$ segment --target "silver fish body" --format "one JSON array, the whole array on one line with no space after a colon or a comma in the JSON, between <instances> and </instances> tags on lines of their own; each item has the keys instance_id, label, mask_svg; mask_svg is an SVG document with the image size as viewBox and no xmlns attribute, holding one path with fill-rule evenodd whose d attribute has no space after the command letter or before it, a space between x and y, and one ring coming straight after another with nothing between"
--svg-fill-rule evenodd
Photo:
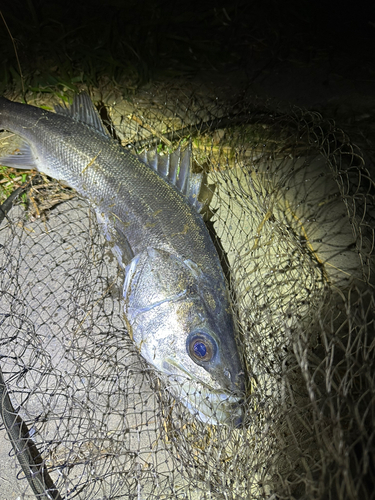
<instances>
[{"instance_id":1,"label":"silver fish body","mask_svg":"<svg viewBox=\"0 0 375 500\"><path fill-rule=\"evenodd\" d=\"M140 352L168 381L171 392L203 421L213 423L239 423L241 419L240 401L244 388L243 370L235 339L235 326L224 276L216 250L203 221L194 204L188 201L186 186L179 186L175 179L168 181L146 162L123 148L107 134L94 107L86 93L75 98L71 108L56 107L56 113L0 98L0 127L20 135L25 142L19 153L0 159L0 164L24 168L36 167L38 171L64 182L90 201L121 265L125 268L126 276L124 286L125 315L129 332Z\"/></svg>"}]
</instances>

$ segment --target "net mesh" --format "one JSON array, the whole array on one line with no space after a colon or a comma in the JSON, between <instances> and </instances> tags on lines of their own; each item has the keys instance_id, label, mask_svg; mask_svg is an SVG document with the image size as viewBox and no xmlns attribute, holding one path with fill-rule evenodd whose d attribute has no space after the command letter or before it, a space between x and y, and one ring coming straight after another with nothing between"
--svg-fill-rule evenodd
<instances>
[{"instance_id":1,"label":"net mesh","mask_svg":"<svg viewBox=\"0 0 375 500\"><path fill-rule=\"evenodd\" d=\"M207 224L219 250L240 325L240 347L245 363L248 382L243 426L237 429L203 424L169 393L167 385L139 355L125 329L122 300L123 275L109 249L88 203L57 183L34 180L26 198L19 198L0 226L0 365L14 412L28 427L27 437L19 433L21 442L31 439L61 498L70 499L284 499L375 499L374 276L374 186L369 170L373 165L339 128L314 113L292 110L284 115L240 101L224 103L198 95L153 89L127 101L108 96L101 99L101 116L110 122L119 140L139 151L145 148L172 149L184 139L192 142L194 169L208 172L208 189L213 192ZM21 471L3 424L0 430L3 452L0 477L19 498L33 498L25 473Z\"/></svg>"}]
</instances>

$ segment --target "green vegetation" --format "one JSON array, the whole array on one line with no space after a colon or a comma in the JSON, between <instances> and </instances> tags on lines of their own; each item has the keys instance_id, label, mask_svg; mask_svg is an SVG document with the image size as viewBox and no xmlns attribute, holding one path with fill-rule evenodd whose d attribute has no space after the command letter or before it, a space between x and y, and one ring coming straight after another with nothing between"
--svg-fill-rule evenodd
<instances>
[{"instance_id":1,"label":"green vegetation","mask_svg":"<svg viewBox=\"0 0 375 500\"><path fill-rule=\"evenodd\" d=\"M170 81L176 78L186 82L202 72L223 75L238 70L254 69L254 63L259 65L258 72L280 57L296 60L296 65L309 59L309 44L301 41L309 24L309 1L295 0L296 5L304 4L306 15L297 19L293 1L285 5L275 0L253 3L246 0L235 0L229 5L225 1L157 2L150 0L117 0L81 2L47 2L43 0L5 2L1 5L0 30L0 92L29 102L34 94L51 94L66 101L84 87L105 90L114 88L126 98L133 95L140 86L152 80ZM22 175L2 168L0 176L0 200L6 196ZM298 30L289 29L297 24Z\"/></svg>"},{"instance_id":2,"label":"green vegetation","mask_svg":"<svg viewBox=\"0 0 375 500\"><path fill-rule=\"evenodd\" d=\"M16 47L26 90L37 92L53 92L65 89L75 90L82 84L97 87L108 82L121 85L125 92L132 92L139 86L162 72L164 76L188 76L207 66L216 71L239 62L240 56L232 47L241 24L240 12L246 10L246 0L239 0L230 7L221 7L215 2L193 5L160 3L156 5L150 0L143 1L133 0L111 0L103 4L95 1L89 3L71 2L58 3L28 0L21 10L17 2L1 8L9 32L1 19L0 34L0 92L20 84L20 71L14 47Z\"/></svg>"},{"instance_id":3,"label":"green vegetation","mask_svg":"<svg viewBox=\"0 0 375 500\"><path fill-rule=\"evenodd\" d=\"M134 92L137 87L155 78L191 77L202 70L214 73L223 73L252 66L260 60L262 65L279 56L293 58L297 64L305 62L311 41L311 35L307 43L302 43L301 39L310 25L309 11L311 7L307 0L294 0L286 5L275 0L254 3L246 0L235 0L231 3L212 0L203 2L196 0L190 2L141 0L118 0L79 2L68 0L61 2L47 2L43 0L5 2L0 9L5 20L0 19L0 93L15 86L20 88L20 66L22 72L25 90L37 92L60 92L65 89L76 91L82 84L97 87L108 84L115 84L120 86L124 94ZM296 14L295 6L306 15L302 18ZM18 54L19 64L15 52L15 46Z\"/></svg>"},{"instance_id":4,"label":"green vegetation","mask_svg":"<svg viewBox=\"0 0 375 500\"><path fill-rule=\"evenodd\" d=\"M41 0L28 0L24 2L10 2L1 6L0 29L0 94L7 92L27 102L33 94L52 94L59 99L67 101L83 87L94 88L117 87L124 96L133 94L139 86L157 77L168 78L178 76L189 77L208 65L214 71L218 71L239 60L228 45L238 31L239 12L246 4L245 0L240 0L229 9L218 6L216 2L186 6L177 2L173 5L163 3L156 6L154 1L112 0L104 3L93 0L90 4L77 2L45 2ZM29 179L29 175L1 167L0 174L0 203L23 182Z\"/></svg>"},{"instance_id":5,"label":"green vegetation","mask_svg":"<svg viewBox=\"0 0 375 500\"><path fill-rule=\"evenodd\" d=\"M16 169L0 166L0 204L4 202L7 197L16 189L26 182L30 177L31 172L21 172L14 170Z\"/></svg>"}]
</instances>

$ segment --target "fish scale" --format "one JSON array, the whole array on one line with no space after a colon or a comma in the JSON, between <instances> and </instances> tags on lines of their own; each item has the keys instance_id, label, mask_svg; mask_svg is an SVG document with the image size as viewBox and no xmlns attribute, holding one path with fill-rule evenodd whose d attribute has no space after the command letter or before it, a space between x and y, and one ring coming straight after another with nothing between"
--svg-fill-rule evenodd
<instances>
[{"instance_id":1,"label":"fish scale","mask_svg":"<svg viewBox=\"0 0 375 500\"><path fill-rule=\"evenodd\" d=\"M210 268L217 276L222 271L216 261L216 270L212 264L212 256L208 260L207 255L213 254L213 245L208 235L201 217L191 209L178 191L163 181L158 174L149 168L145 168L141 161L119 146L107 136L97 134L93 143L93 130L87 125L71 120L67 117L55 114L53 122L43 110L40 118L31 114L24 126L30 130L22 135L26 139L33 140L33 124L38 123L38 136L44 135L42 156L43 164L47 164L52 177L66 182L84 197L88 197L98 210L112 213L124 223L130 225L126 233L136 254L146 241L166 250L173 250L178 254L192 259L203 268ZM152 193L147 191L147 186L152 186ZM136 230L131 230L131 224L136 225ZM121 197L121 205L115 202ZM55 158L60 158L57 165ZM63 169L64 164L70 167ZM123 168L126 162L127 168Z\"/></svg>"},{"instance_id":2,"label":"fish scale","mask_svg":"<svg viewBox=\"0 0 375 500\"><path fill-rule=\"evenodd\" d=\"M152 162L146 154L142 159L123 148L107 134L87 94L78 95L69 109L58 105L55 113L0 98L0 126L21 136L25 142L18 153L0 159L1 164L22 168L33 167L47 175L64 182L90 201L96 212L104 233L121 265L125 267L124 308L128 331L143 357L157 369L161 377L166 379L172 393L203 421L213 423L240 423L241 419L240 401L244 391L244 375L235 339L236 328L225 280L218 255L198 209L199 184L186 166L191 157L175 154L166 160L154 154ZM181 160L182 167L176 164Z\"/></svg>"}]
</instances>

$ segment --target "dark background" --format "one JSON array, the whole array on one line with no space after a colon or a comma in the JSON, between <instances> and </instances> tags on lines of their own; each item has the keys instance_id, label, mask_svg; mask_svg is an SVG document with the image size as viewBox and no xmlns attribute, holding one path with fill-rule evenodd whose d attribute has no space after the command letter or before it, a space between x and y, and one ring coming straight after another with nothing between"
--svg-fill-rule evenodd
<instances>
[{"instance_id":1,"label":"dark background","mask_svg":"<svg viewBox=\"0 0 375 500\"><path fill-rule=\"evenodd\" d=\"M339 2L300 0L281 1L277 0L192 1L188 2L139 0L75 1L18 0L1 2L1 10L13 39L0 18L0 84L2 93L11 88L21 88L21 78L13 43L17 49L25 89L37 92L57 92L64 89L76 89L82 84L97 86L109 81L120 88L123 93L132 93L149 82L177 79L181 82L198 81L211 82L213 91L219 84L236 91L244 90L252 95L270 99L280 105L290 102L297 105L320 110L347 123L372 121L375 104L375 2Z\"/></svg>"}]
</instances>

